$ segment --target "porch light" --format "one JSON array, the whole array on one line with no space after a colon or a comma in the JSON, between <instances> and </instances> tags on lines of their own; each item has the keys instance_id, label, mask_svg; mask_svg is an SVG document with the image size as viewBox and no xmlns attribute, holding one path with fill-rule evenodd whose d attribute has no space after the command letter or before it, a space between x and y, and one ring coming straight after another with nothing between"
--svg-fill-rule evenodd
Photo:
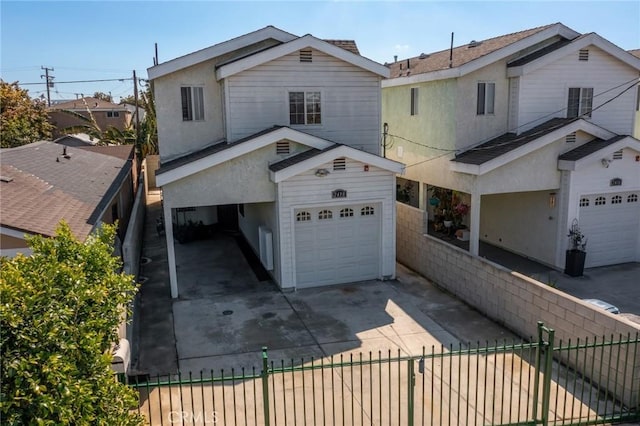
<instances>
[{"instance_id":1,"label":"porch light","mask_svg":"<svg viewBox=\"0 0 640 426\"><path fill-rule=\"evenodd\" d=\"M315 176L320 177L324 177L328 175L330 173L329 170L325 169L317 169L315 172Z\"/></svg>"},{"instance_id":2,"label":"porch light","mask_svg":"<svg viewBox=\"0 0 640 426\"><path fill-rule=\"evenodd\" d=\"M550 208L554 208L556 204L556 194L555 192L551 192L549 195L549 206Z\"/></svg>"}]
</instances>

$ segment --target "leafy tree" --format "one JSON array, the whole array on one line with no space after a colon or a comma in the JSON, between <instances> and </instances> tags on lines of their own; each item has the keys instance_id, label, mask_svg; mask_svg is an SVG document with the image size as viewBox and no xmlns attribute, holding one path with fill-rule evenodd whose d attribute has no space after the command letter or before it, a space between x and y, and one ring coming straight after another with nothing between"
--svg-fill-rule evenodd
<instances>
[{"instance_id":1,"label":"leafy tree","mask_svg":"<svg viewBox=\"0 0 640 426\"><path fill-rule=\"evenodd\" d=\"M61 223L54 238L33 237L28 240L34 254L29 257L19 255L12 259L2 259L0 266L1 383L0 413L2 424L13 425L37 424L42 425L138 425L142 420L129 410L136 405L136 396L133 390L116 380L110 368L112 346L117 342L117 328L120 318L120 307L128 305L136 289L131 277L117 271L120 261L112 255L115 230L114 226L105 226L83 244L74 238L68 225Z\"/></svg>"},{"instance_id":2,"label":"leafy tree","mask_svg":"<svg viewBox=\"0 0 640 426\"><path fill-rule=\"evenodd\" d=\"M143 158L147 155L158 154L158 142L157 123L155 101L150 85L146 90L140 92L140 97L141 105L145 111L145 117L140 127L139 140L140 151Z\"/></svg>"},{"instance_id":3,"label":"leafy tree","mask_svg":"<svg viewBox=\"0 0 640 426\"><path fill-rule=\"evenodd\" d=\"M7 148L19 146L31 143L39 140L50 139L53 127L49 122L45 103L37 99L31 99L28 94L28 91L20 88L17 82L9 83L0 80L0 147Z\"/></svg>"},{"instance_id":4,"label":"leafy tree","mask_svg":"<svg viewBox=\"0 0 640 426\"><path fill-rule=\"evenodd\" d=\"M113 99L111 95L103 92L95 92L93 95L93 97L107 102L113 102Z\"/></svg>"}]
</instances>

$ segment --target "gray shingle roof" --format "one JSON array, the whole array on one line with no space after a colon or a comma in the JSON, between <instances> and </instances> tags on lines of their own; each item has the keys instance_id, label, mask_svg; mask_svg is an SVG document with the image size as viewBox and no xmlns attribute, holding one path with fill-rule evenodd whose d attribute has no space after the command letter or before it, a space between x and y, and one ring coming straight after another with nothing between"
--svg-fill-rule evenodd
<instances>
[{"instance_id":1,"label":"gray shingle roof","mask_svg":"<svg viewBox=\"0 0 640 426\"><path fill-rule=\"evenodd\" d=\"M2 175L10 177L12 182L0 182L0 222L4 226L31 233L35 233L52 236L60 220L65 219L69 224L75 236L83 241L97 222L100 215L130 173L132 165L130 160L74 147L66 147L50 142L38 142L20 147L0 150ZM63 155L65 147L68 159Z\"/></svg>"},{"instance_id":2,"label":"gray shingle roof","mask_svg":"<svg viewBox=\"0 0 640 426\"><path fill-rule=\"evenodd\" d=\"M320 150L313 148L280 161L272 164L269 167L270 170L276 172L282 170L306 160L314 157L321 154L332 150L342 145L337 143L333 145L324 149Z\"/></svg>"},{"instance_id":3,"label":"gray shingle roof","mask_svg":"<svg viewBox=\"0 0 640 426\"><path fill-rule=\"evenodd\" d=\"M571 43L573 41L564 39L556 42L548 46L516 60L507 64L508 67L516 67L524 65L533 61L552 52L561 48Z\"/></svg>"},{"instance_id":4,"label":"gray shingle roof","mask_svg":"<svg viewBox=\"0 0 640 426\"><path fill-rule=\"evenodd\" d=\"M537 139L570 123L580 118L554 118L518 135L514 133L506 133L480 145L459 154L452 161L469 164L479 165L494 159L515 149Z\"/></svg>"},{"instance_id":5,"label":"gray shingle roof","mask_svg":"<svg viewBox=\"0 0 640 426\"><path fill-rule=\"evenodd\" d=\"M604 140L597 138L578 147L559 156L559 160L573 161L577 161L618 141L627 137L626 135L618 135L614 137L607 140Z\"/></svg>"},{"instance_id":6,"label":"gray shingle roof","mask_svg":"<svg viewBox=\"0 0 640 426\"><path fill-rule=\"evenodd\" d=\"M257 137L270 133L286 126L273 126L273 127L266 129L231 143L227 143L225 139L188 154L162 163L160 168L156 171L156 175L158 175L198 160L233 147L237 145L251 140Z\"/></svg>"}]
</instances>

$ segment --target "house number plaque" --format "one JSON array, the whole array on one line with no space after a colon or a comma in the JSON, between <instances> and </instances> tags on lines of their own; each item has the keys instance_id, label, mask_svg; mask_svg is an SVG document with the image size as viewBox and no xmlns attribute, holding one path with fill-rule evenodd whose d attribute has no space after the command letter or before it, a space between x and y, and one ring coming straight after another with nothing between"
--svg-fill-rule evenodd
<instances>
[{"instance_id":1,"label":"house number plaque","mask_svg":"<svg viewBox=\"0 0 640 426\"><path fill-rule=\"evenodd\" d=\"M337 189L333 191L332 192L332 198L346 198L347 196L347 191L343 189Z\"/></svg>"},{"instance_id":2,"label":"house number plaque","mask_svg":"<svg viewBox=\"0 0 640 426\"><path fill-rule=\"evenodd\" d=\"M622 179L620 178L612 178L610 182L610 186L621 186L622 184Z\"/></svg>"}]
</instances>

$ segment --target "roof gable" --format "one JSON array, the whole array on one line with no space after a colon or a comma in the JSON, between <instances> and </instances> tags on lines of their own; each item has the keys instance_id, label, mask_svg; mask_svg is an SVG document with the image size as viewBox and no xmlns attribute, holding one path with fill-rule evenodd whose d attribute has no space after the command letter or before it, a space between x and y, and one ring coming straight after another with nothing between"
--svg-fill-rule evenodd
<instances>
[{"instance_id":1,"label":"roof gable","mask_svg":"<svg viewBox=\"0 0 640 426\"><path fill-rule=\"evenodd\" d=\"M453 171L477 175L482 175L543 147L569 134L579 130L603 139L609 139L617 135L609 131L583 119L575 118L568 119L554 118L519 135L510 133L504 134L460 154L453 159L450 166Z\"/></svg>"},{"instance_id":2,"label":"roof gable","mask_svg":"<svg viewBox=\"0 0 640 426\"><path fill-rule=\"evenodd\" d=\"M606 140L597 138L559 156L558 159L558 168L561 170L576 170L587 165L595 161L602 161L607 159L604 155L627 148L632 149L640 153L640 141L628 135L618 135Z\"/></svg>"},{"instance_id":3,"label":"roof gable","mask_svg":"<svg viewBox=\"0 0 640 426\"><path fill-rule=\"evenodd\" d=\"M520 76L540 68L579 50L592 45L597 47L636 70L640 70L640 58L635 57L633 54L622 49L595 33L590 33L579 37L568 43L564 43L556 48L548 51L541 55L535 52L527 57L515 61L508 65L507 76L510 77Z\"/></svg>"},{"instance_id":4,"label":"roof gable","mask_svg":"<svg viewBox=\"0 0 640 426\"><path fill-rule=\"evenodd\" d=\"M354 53L348 50L326 41L318 39L310 35L306 35L294 40L281 44L219 67L216 72L216 78L220 80L251 68L271 61L305 48L313 48L326 54L337 58L356 66L386 78L389 76L389 69L383 65Z\"/></svg>"},{"instance_id":5,"label":"roof gable","mask_svg":"<svg viewBox=\"0 0 640 426\"><path fill-rule=\"evenodd\" d=\"M283 126L276 126L231 143L223 141L207 147L201 150L176 159L162 165L156 173L157 186L163 186L222 163L269 145L285 139L318 149L323 149L333 145L335 143Z\"/></svg>"},{"instance_id":6,"label":"roof gable","mask_svg":"<svg viewBox=\"0 0 640 426\"><path fill-rule=\"evenodd\" d=\"M495 62L512 56L547 40L572 39L581 35L560 23L556 23L489 39L456 47L452 51L452 61L450 62L451 51L448 49L433 53L399 61L390 65L391 79L383 82L383 87L411 84L448 78L454 78L462 76ZM405 65L409 64L409 74Z\"/></svg>"},{"instance_id":7,"label":"roof gable","mask_svg":"<svg viewBox=\"0 0 640 426\"><path fill-rule=\"evenodd\" d=\"M398 174L404 174L404 164L344 145L336 144L321 150L315 149L307 151L277 163L270 165L270 177L273 182L278 183L338 158L345 157L368 164Z\"/></svg>"},{"instance_id":8,"label":"roof gable","mask_svg":"<svg viewBox=\"0 0 640 426\"><path fill-rule=\"evenodd\" d=\"M148 73L149 79L154 79L206 61L265 40L272 39L281 42L287 42L295 39L298 37L273 26L268 26L261 29L214 45L197 51L148 68Z\"/></svg>"}]
</instances>

